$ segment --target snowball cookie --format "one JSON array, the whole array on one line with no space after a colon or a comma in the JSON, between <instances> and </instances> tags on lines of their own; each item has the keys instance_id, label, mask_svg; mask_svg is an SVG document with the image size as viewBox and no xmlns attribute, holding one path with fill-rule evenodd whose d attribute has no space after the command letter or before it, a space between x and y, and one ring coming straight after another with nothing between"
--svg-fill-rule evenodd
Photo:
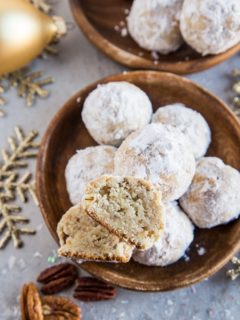
<instances>
[{"instance_id":1,"label":"snowball cookie","mask_svg":"<svg viewBox=\"0 0 240 320\"><path fill-rule=\"evenodd\" d=\"M126 82L111 82L99 86L89 94L84 103L82 114L83 121L93 139L100 144L120 145L123 140L132 132L143 127L150 122L152 114L152 105L147 95L141 89L130 83Z\"/></svg>"},{"instance_id":2,"label":"snowball cookie","mask_svg":"<svg viewBox=\"0 0 240 320\"><path fill-rule=\"evenodd\" d=\"M147 181L131 177L103 176L90 182L86 188L83 203L86 212L95 220L115 235L140 249L148 250L159 238L163 231L165 220L165 207L162 202L160 192Z\"/></svg>"},{"instance_id":3,"label":"snowball cookie","mask_svg":"<svg viewBox=\"0 0 240 320\"><path fill-rule=\"evenodd\" d=\"M82 199L85 187L88 182L104 174L112 174L114 167L114 159L116 148L109 146L93 146L95 147L90 147L80 150L78 150L76 154L70 158L65 170L65 176L67 187L68 194L72 204L78 204Z\"/></svg>"},{"instance_id":4,"label":"snowball cookie","mask_svg":"<svg viewBox=\"0 0 240 320\"><path fill-rule=\"evenodd\" d=\"M183 1L184 0L135 0L132 5L128 19L128 29L131 36L138 44L142 48L153 51L157 51L163 54L167 54L170 52L176 51L183 43L182 37L180 33L179 26L180 13Z\"/></svg>"},{"instance_id":5,"label":"snowball cookie","mask_svg":"<svg viewBox=\"0 0 240 320\"><path fill-rule=\"evenodd\" d=\"M189 189L185 195L180 200L180 204L185 212L186 212L195 224L200 228L210 228L218 225L227 223L232 220L238 217L240 213L240 194L239 190L240 182L240 173L235 169L230 166L224 164L221 159L214 157L206 157L199 160L197 164L196 173Z\"/></svg>"},{"instance_id":6,"label":"snowball cookie","mask_svg":"<svg viewBox=\"0 0 240 320\"><path fill-rule=\"evenodd\" d=\"M180 23L180 29L185 40L190 46L203 55L212 54L217 54L225 51L235 45L240 41L240 0L185 0L182 9Z\"/></svg>"},{"instance_id":7,"label":"snowball cookie","mask_svg":"<svg viewBox=\"0 0 240 320\"><path fill-rule=\"evenodd\" d=\"M136 250L134 253L133 258L136 261L142 264L154 266L165 266L173 263L180 259L184 254L186 250L189 246L193 240L193 233L194 229L193 225L189 219L180 208L176 202L171 202L166 205L166 221L165 228L163 234L159 239L153 246L153 247L145 251Z\"/></svg>"},{"instance_id":8,"label":"snowball cookie","mask_svg":"<svg viewBox=\"0 0 240 320\"><path fill-rule=\"evenodd\" d=\"M180 103L169 105L158 109L153 116L153 122L158 123L168 124L178 128L186 135L190 142L193 153L195 158L199 158L203 156L206 152L211 141L211 134L210 129L206 121L201 114L196 111L186 107Z\"/></svg>"},{"instance_id":9,"label":"snowball cookie","mask_svg":"<svg viewBox=\"0 0 240 320\"><path fill-rule=\"evenodd\" d=\"M116 153L114 162L115 174L123 176L134 176L149 180L161 191L164 201L176 200L185 193L191 182L195 172L195 160L188 141L181 131L171 126L167 125L153 123L136 132L132 133L122 144Z\"/></svg>"},{"instance_id":10,"label":"snowball cookie","mask_svg":"<svg viewBox=\"0 0 240 320\"><path fill-rule=\"evenodd\" d=\"M95 260L117 262L128 262L132 256L133 247L109 232L99 224L89 217L82 206L74 206L67 211L62 217L57 227L57 231L60 243L60 247L57 253L61 256L87 260Z\"/></svg>"}]
</instances>

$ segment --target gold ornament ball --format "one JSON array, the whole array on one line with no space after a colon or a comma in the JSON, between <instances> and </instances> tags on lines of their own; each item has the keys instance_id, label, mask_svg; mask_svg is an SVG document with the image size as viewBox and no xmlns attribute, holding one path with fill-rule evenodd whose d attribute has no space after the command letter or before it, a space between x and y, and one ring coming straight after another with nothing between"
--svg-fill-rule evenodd
<instances>
[{"instance_id":1,"label":"gold ornament ball","mask_svg":"<svg viewBox=\"0 0 240 320\"><path fill-rule=\"evenodd\" d=\"M60 38L64 34L66 33L66 26L63 19L60 17L50 17L37 9L26 0L0 0L0 75L14 71L24 66L39 55L46 46Z\"/></svg>"}]
</instances>

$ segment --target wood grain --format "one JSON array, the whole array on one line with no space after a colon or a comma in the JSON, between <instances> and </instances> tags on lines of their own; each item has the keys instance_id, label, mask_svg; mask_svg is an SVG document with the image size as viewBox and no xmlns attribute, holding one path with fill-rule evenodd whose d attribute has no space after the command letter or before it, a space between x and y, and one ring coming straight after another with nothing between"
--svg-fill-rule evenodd
<instances>
[{"instance_id":1,"label":"wood grain","mask_svg":"<svg viewBox=\"0 0 240 320\"><path fill-rule=\"evenodd\" d=\"M78 25L90 42L112 59L128 67L138 69L148 69L172 72L178 74L185 74L192 73L207 69L228 59L240 50L240 43L231 48L225 52L217 55L202 56L185 44L177 51L168 55L159 55L159 60L158 65L154 63L151 53L139 47L138 45L130 36L122 37L120 33L115 31L114 27L126 19L125 9L130 9L132 1L126 0L83 0L69 0L75 20ZM144 56L139 56L140 51Z\"/></svg>"},{"instance_id":2,"label":"wood grain","mask_svg":"<svg viewBox=\"0 0 240 320\"><path fill-rule=\"evenodd\" d=\"M240 124L238 120L223 102L202 88L190 81L181 77L166 73L150 71L142 71L116 75L100 80L81 90L68 101L56 115L48 127L41 144L37 167L37 191L41 210L46 223L53 236L57 242L56 226L61 217L71 205L66 190L64 171L68 160L74 154L76 149L80 149L96 144L89 135L81 119L81 112L84 100L89 93L100 83L105 83L111 81L129 81L143 89L149 96L155 109L166 104L180 102L200 112L206 119L211 127L212 135L212 142L209 149L208 154L222 158L224 162L240 170ZM189 253L190 261L186 263L183 259L167 267L147 267L132 261L127 264L93 263L83 263L82 268L102 279L123 287L145 291L160 291L173 289L190 285L208 277L220 269L234 254L240 247L240 219L227 225L207 230L196 229L194 242ZM196 244L206 247L206 254L202 256L197 255Z\"/></svg>"}]
</instances>

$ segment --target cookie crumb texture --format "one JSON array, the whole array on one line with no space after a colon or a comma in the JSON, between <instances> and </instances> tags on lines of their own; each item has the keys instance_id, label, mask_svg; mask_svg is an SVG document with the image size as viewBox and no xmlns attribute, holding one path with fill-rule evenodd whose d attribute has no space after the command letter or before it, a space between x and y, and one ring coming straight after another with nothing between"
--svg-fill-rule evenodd
<instances>
[{"instance_id":1,"label":"cookie crumb texture","mask_svg":"<svg viewBox=\"0 0 240 320\"><path fill-rule=\"evenodd\" d=\"M240 182L240 173L235 169L228 165L225 165L221 159L214 157L205 157L198 161L195 175L189 189L186 193L180 200L180 205L192 220L197 227L202 228L210 228L218 225L225 224L238 217L240 213L240 194L239 190Z\"/></svg>"},{"instance_id":2,"label":"cookie crumb texture","mask_svg":"<svg viewBox=\"0 0 240 320\"><path fill-rule=\"evenodd\" d=\"M121 240L116 236L112 234L106 229L90 217L89 217L81 206L76 206L71 208L64 214L57 227L57 231L60 242L60 248L58 251L59 255L62 256L85 260L107 261L114 262L128 262L132 256L133 246Z\"/></svg>"},{"instance_id":3,"label":"cookie crumb texture","mask_svg":"<svg viewBox=\"0 0 240 320\"><path fill-rule=\"evenodd\" d=\"M155 241L157 241L161 235L165 220L165 212L163 204L161 202L160 194L151 184L144 180L131 177L124 177L104 176L89 183L86 189L86 193L83 202L88 214L97 221L119 237L134 245L140 249L147 249L151 247Z\"/></svg>"},{"instance_id":4,"label":"cookie crumb texture","mask_svg":"<svg viewBox=\"0 0 240 320\"><path fill-rule=\"evenodd\" d=\"M187 190L191 182L195 172L195 160L188 140L180 130L171 126L158 123L153 123L130 135L122 144L116 153L114 163L115 168L114 173L120 176L132 176L148 180L161 191L164 202L179 199Z\"/></svg>"},{"instance_id":5,"label":"cookie crumb texture","mask_svg":"<svg viewBox=\"0 0 240 320\"><path fill-rule=\"evenodd\" d=\"M122 81L124 82L110 82L106 84L97 85L99 86L89 94L84 103L82 114L82 118L85 125L93 139L100 144L119 146L124 139L132 132L143 127L150 122L152 114L152 105L146 93L136 86L130 83Z\"/></svg>"},{"instance_id":6,"label":"cookie crumb texture","mask_svg":"<svg viewBox=\"0 0 240 320\"><path fill-rule=\"evenodd\" d=\"M67 186L67 190L71 201L74 205L79 204L83 196L85 187L88 182L96 178L105 174L112 174L114 170L114 159L116 148L111 146L95 146L93 147L88 147L82 150L78 150L76 154L71 157L66 167L65 173L65 177Z\"/></svg>"},{"instance_id":7,"label":"cookie crumb texture","mask_svg":"<svg viewBox=\"0 0 240 320\"><path fill-rule=\"evenodd\" d=\"M182 45L183 41L180 31L179 24L180 14L183 0L135 0L132 5L128 19L128 30L133 39L137 42L139 46L147 50L153 51L157 51L163 54L167 54L177 50Z\"/></svg>"},{"instance_id":8,"label":"cookie crumb texture","mask_svg":"<svg viewBox=\"0 0 240 320\"><path fill-rule=\"evenodd\" d=\"M183 4L182 13L181 11L180 27L182 34L185 40L190 46L203 55L212 54L217 54L225 51L237 44L240 40L240 0L209 0L205 1L201 0L185 0Z\"/></svg>"},{"instance_id":9,"label":"cookie crumb texture","mask_svg":"<svg viewBox=\"0 0 240 320\"><path fill-rule=\"evenodd\" d=\"M181 258L193 240L194 234L194 229L193 225L189 219L186 215L180 208L176 202L171 202L166 205L166 223L163 234L155 244L149 249L145 251L136 250L133 255L133 259L138 262L145 265L156 266L166 266L175 262Z\"/></svg>"}]
</instances>

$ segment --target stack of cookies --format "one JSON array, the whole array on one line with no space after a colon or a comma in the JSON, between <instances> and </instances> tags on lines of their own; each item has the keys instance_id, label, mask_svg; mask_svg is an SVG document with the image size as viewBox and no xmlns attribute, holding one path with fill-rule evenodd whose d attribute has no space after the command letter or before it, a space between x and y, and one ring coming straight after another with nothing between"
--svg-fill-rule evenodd
<instances>
[{"instance_id":1,"label":"stack of cookies","mask_svg":"<svg viewBox=\"0 0 240 320\"><path fill-rule=\"evenodd\" d=\"M65 213L58 225L58 234L60 241L59 255L84 260L119 262L128 262L131 258L144 265L165 266L175 262L182 257L194 238L194 225L200 228L209 228L226 223L238 217L240 210L240 196L238 189L240 182L240 174L236 169L224 164L222 160L212 157L204 157L211 141L211 134L208 124L201 114L180 103L160 107L153 115L151 101L144 91L130 83L124 82L114 82L100 85L88 95L84 103L82 118L90 134L100 145L80 150L69 160L65 173L67 188L71 202L74 206Z\"/></svg>"}]
</instances>

